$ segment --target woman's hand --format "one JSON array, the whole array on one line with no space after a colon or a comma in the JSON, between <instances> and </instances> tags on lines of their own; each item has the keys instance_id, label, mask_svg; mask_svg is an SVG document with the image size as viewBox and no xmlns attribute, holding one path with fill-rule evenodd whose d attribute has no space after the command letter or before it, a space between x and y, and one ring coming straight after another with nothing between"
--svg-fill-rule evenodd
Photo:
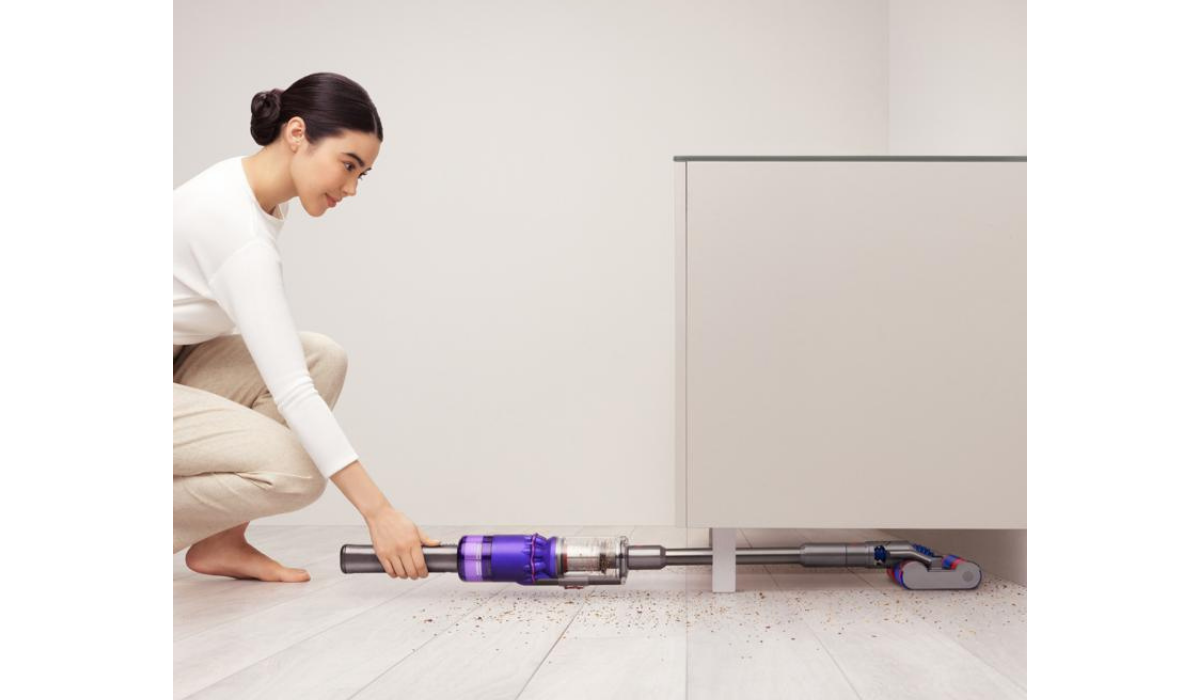
<instances>
[{"instance_id":1,"label":"woman's hand","mask_svg":"<svg viewBox=\"0 0 1200 700\"><path fill-rule=\"evenodd\" d=\"M394 509L366 472L361 463L356 460L332 475L331 479L362 515L368 526L375 552L387 573L394 578L425 578L428 573L421 546L437 546L441 542L430 538L402 513Z\"/></svg>"},{"instance_id":2,"label":"woman's hand","mask_svg":"<svg viewBox=\"0 0 1200 700\"><path fill-rule=\"evenodd\" d=\"M391 578L426 578L428 573L423 553L422 546L437 546L441 542L427 536L417 525L401 512L389 507L381 508L365 517L375 553Z\"/></svg>"}]
</instances>

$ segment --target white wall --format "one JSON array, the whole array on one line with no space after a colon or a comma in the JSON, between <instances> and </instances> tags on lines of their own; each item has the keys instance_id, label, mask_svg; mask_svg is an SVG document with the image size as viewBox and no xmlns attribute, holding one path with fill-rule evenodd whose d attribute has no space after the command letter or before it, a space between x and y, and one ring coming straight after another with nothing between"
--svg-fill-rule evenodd
<instances>
[{"instance_id":1,"label":"white wall","mask_svg":"<svg viewBox=\"0 0 1200 700\"><path fill-rule=\"evenodd\" d=\"M1024 0L889 0L889 148L892 155L1026 155L1026 5Z\"/></svg>"},{"instance_id":2,"label":"white wall","mask_svg":"<svg viewBox=\"0 0 1200 700\"><path fill-rule=\"evenodd\" d=\"M222 157L257 150L247 133L251 95L321 69L347 74L370 90L385 123L384 149L356 198L316 221L296 207L282 239L288 292L299 327L329 333L349 350L350 372L336 412L367 468L396 505L421 524L496 524L531 521L570 524L670 524L673 520L674 249L672 156L703 154L886 154L892 137L920 145L921 132L888 124L898 71L888 63L899 34L916 31L882 0L711 2L356 2L239 3L175 3L175 185ZM358 523L358 516L333 486L313 507L270 519L278 523ZM955 99L959 84L922 89L926 105ZM987 120L984 130L1024 128L1024 100L1019 119ZM1014 134L987 134L978 144L1017 143ZM905 53L903 76L930 68Z\"/></svg>"}]
</instances>

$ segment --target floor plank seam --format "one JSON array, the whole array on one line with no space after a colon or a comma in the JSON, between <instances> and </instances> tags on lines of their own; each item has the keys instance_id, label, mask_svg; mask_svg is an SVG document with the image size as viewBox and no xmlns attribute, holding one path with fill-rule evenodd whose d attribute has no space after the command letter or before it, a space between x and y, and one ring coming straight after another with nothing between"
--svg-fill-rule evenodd
<instances>
[{"instance_id":1,"label":"floor plank seam","mask_svg":"<svg viewBox=\"0 0 1200 700\"><path fill-rule=\"evenodd\" d=\"M840 665L830 650L828 644L824 642L814 629L810 626L806 618L800 614L799 619L804 627L813 637L821 642L822 649L834 664L845 681L855 695L859 700L863 700L861 694ZM772 572L768 566L763 566L764 570L768 575L772 582L780 592L783 592ZM753 547L752 542L745 535L748 546ZM870 587L869 583L863 580L864 584Z\"/></svg>"},{"instance_id":2,"label":"floor plank seam","mask_svg":"<svg viewBox=\"0 0 1200 700\"><path fill-rule=\"evenodd\" d=\"M422 649L440 636L440 631L434 634L419 646L403 656L374 678L365 684L351 695L343 700L351 700L367 689L402 663L415 655ZM505 591L505 588L499 588L476 607L471 609L443 629L451 629L472 614L478 611L485 606L493 599Z\"/></svg>"},{"instance_id":3,"label":"floor plank seam","mask_svg":"<svg viewBox=\"0 0 1200 700\"><path fill-rule=\"evenodd\" d=\"M177 644L200 634L215 630L227 625L239 622L247 618L262 614L277 607L305 599L308 596L317 594L345 584L344 580L319 587L301 594L295 598L266 604L262 607L222 622L194 631L173 641ZM292 585L290 584L265 584L269 585Z\"/></svg>"},{"instance_id":4,"label":"floor plank seam","mask_svg":"<svg viewBox=\"0 0 1200 700\"><path fill-rule=\"evenodd\" d=\"M527 688L544 664L546 660L556 647L570 627L588 605L580 605L554 642L524 684L520 690L514 698L514 700L518 700ZM595 589L587 590L587 599L590 604L591 594Z\"/></svg>"},{"instance_id":5,"label":"floor plank seam","mask_svg":"<svg viewBox=\"0 0 1200 700\"><path fill-rule=\"evenodd\" d=\"M930 633L944 638L950 641L959 648L1019 688L1023 693L1027 694L1027 690L1022 683L977 654L953 637L934 627L930 627L928 622L923 621L918 623L925 627ZM867 584L869 590L879 595L887 597L887 593L872 585L856 571L850 570ZM920 592L897 588L906 592L920 596Z\"/></svg>"},{"instance_id":6,"label":"floor plank seam","mask_svg":"<svg viewBox=\"0 0 1200 700\"><path fill-rule=\"evenodd\" d=\"M1020 682L1010 676L1005 672L995 666L990 662L977 654L950 635L937 631L937 633L950 641L959 648L978 661L995 672L997 676L1012 684L1024 694L1028 692ZM927 626L929 623L922 623Z\"/></svg>"},{"instance_id":7,"label":"floor plank seam","mask_svg":"<svg viewBox=\"0 0 1200 700\"><path fill-rule=\"evenodd\" d=\"M1027 694L1027 689L1017 679L1013 678L1006 672L998 668L950 635L942 632L934 627L931 631L945 638L987 667L991 669L1000 677L1008 681L1021 690L1022 693ZM922 621L921 624L928 628L930 623ZM882 595L887 595L875 588L875 591Z\"/></svg>"},{"instance_id":8,"label":"floor plank seam","mask_svg":"<svg viewBox=\"0 0 1200 700\"><path fill-rule=\"evenodd\" d=\"M830 650L829 646L826 642L822 641L822 649L838 669L843 678L859 700L862 700L862 696L833 654ZM802 614L799 619L804 628L809 631L815 639L821 640L821 638L808 622L808 621ZM778 589L778 584L772 573L768 568L767 572Z\"/></svg>"},{"instance_id":9,"label":"floor plank seam","mask_svg":"<svg viewBox=\"0 0 1200 700\"><path fill-rule=\"evenodd\" d=\"M319 630L285 647L253 661L231 673L216 680L186 697L192 697L260 663L264 662L336 627L360 616L382 605L386 605L427 585L430 581L422 581L420 585L414 586L400 592L394 596L369 607L351 616ZM329 589L341 584L340 582L329 587ZM279 605L286 605L286 602Z\"/></svg>"},{"instance_id":10,"label":"floor plank seam","mask_svg":"<svg viewBox=\"0 0 1200 700\"><path fill-rule=\"evenodd\" d=\"M513 700L519 700L520 695L524 693L527 688L544 664L546 660L571 626L591 601L592 595L596 589L594 588L587 588L585 596L587 603L579 606L558 637L536 667L517 694ZM632 539L636 533L637 527L628 528L626 537ZM581 532L584 528L581 527L576 530L576 533ZM621 528L613 527L614 531Z\"/></svg>"}]
</instances>

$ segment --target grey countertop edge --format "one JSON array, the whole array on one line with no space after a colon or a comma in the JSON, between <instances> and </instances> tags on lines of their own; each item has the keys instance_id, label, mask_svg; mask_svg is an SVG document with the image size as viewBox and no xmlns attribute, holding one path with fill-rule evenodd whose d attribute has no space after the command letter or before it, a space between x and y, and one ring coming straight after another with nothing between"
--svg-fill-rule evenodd
<instances>
[{"instance_id":1,"label":"grey countertop edge","mask_svg":"<svg viewBox=\"0 0 1200 700\"><path fill-rule=\"evenodd\" d=\"M1027 162L1027 156L674 156L673 160L677 162L700 161L840 161L863 162Z\"/></svg>"}]
</instances>

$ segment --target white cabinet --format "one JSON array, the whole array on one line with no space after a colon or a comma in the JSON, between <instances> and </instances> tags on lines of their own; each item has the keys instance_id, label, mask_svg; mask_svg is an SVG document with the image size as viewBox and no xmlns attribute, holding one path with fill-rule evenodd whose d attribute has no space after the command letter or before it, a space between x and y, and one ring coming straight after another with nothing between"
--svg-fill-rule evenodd
<instances>
[{"instance_id":1,"label":"white cabinet","mask_svg":"<svg viewBox=\"0 0 1200 700\"><path fill-rule=\"evenodd\" d=\"M1024 158L677 158L677 524L691 527L898 528L1026 528L1026 163Z\"/></svg>"}]
</instances>

